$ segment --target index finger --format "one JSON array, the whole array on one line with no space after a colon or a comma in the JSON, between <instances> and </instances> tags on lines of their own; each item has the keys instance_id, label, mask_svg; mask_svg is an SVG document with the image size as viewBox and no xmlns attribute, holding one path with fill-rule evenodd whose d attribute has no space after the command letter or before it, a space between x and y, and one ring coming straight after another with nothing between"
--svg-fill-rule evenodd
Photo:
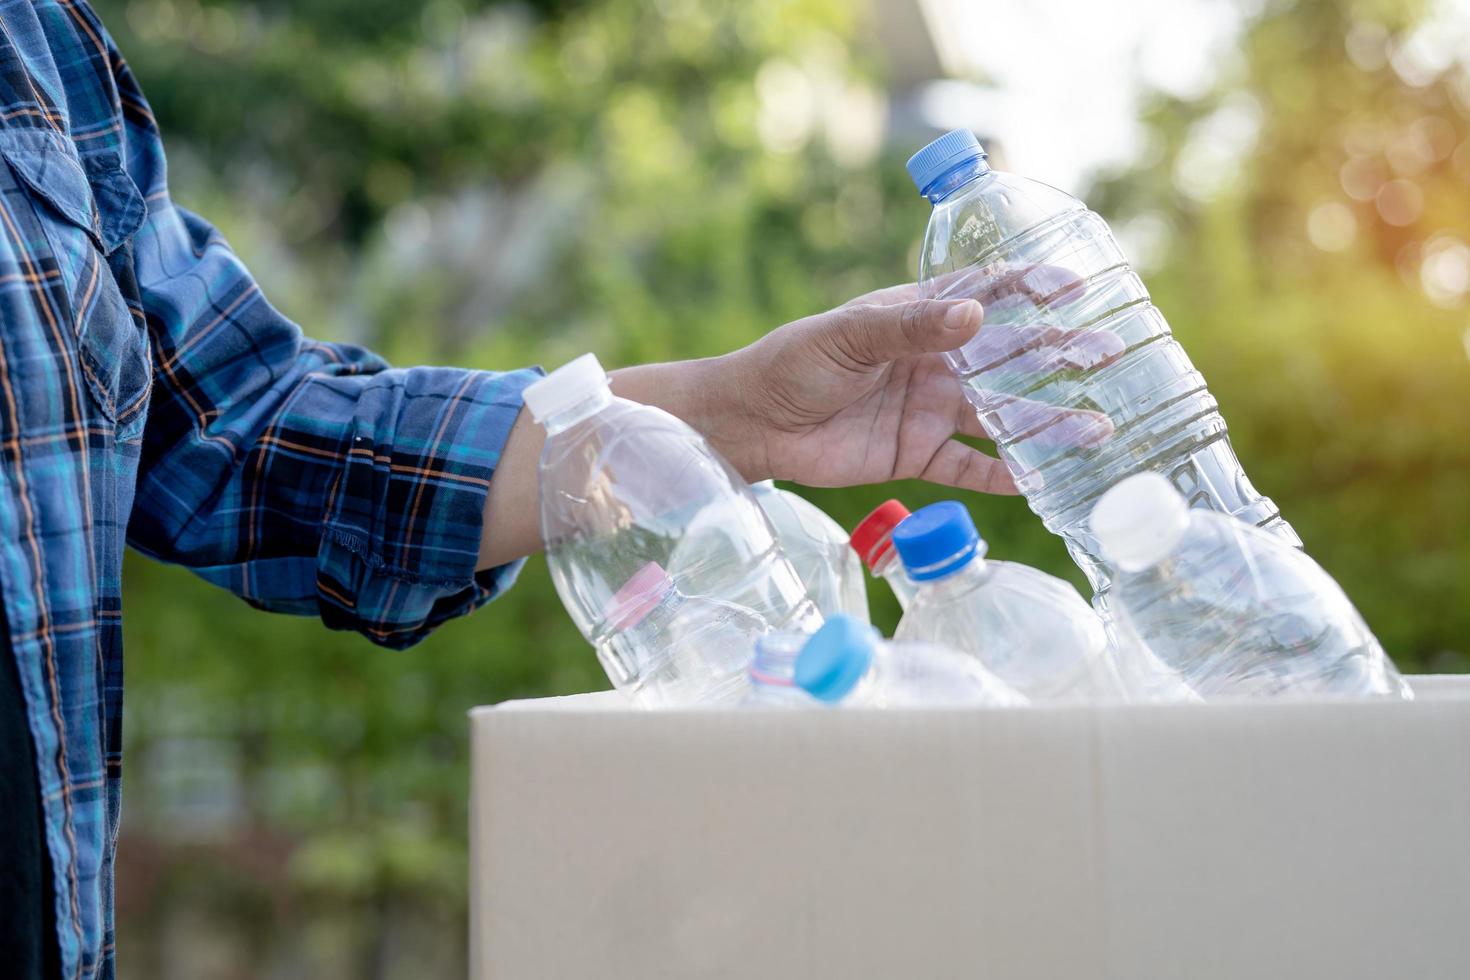
<instances>
[{"instance_id":1,"label":"index finger","mask_svg":"<svg viewBox=\"0 0 1470 980\"><path fill-rule=\"evenodd\" d=\"M886 306L897 305L924 298L921 288L918 283L911 282L881 288L854 298L841 306L867 305Z\"/></svg>"}]
</instances>

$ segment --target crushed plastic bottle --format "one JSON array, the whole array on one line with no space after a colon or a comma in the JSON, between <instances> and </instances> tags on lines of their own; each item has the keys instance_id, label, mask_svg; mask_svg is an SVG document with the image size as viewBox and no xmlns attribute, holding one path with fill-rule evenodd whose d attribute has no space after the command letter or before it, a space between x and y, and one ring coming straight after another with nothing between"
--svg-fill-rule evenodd
<instances>
[{"instance_id":1,"label":"crushed plastic bottle","mask_svg":"<svg viewBox=\"0 0 1470 980\"><path fill-rule=\"evenodd\" d=\"M911 512L898 500L891 499L879 505L854 527L850 540L850 546L873 577L885 579L902 608L907 608L913 596L915 585L907 576L892 544L892 532Z\"/></svg>"},{"instance_id":2,"label":"crushed plastic bottle","mask_svg":"<svg viewBox=\"0 0 1470 980\"><path fill-rule=\"evenodd\" d=\"M969 130L955 130L928 144L907 163L912 180L933 206L922 249L919 276L927 296L976 299L985 305L985 325L971 342L946 356L1021 491L1049 530L1059 535L1092 584L1102 610L1110 571L1086 519L1092 506L1107 488L1131 473L1158 470L1188 499L1190 506L1232 515L1299 547L1301 543L1272 502L1253 489L1234 453L1215 401L1123 255L1105 222L1078 200L1042 183L989 169L984 151Z\"/></svg>"},{"instance_id":3,"label":"crushed plastic bottle","mask_svg":"<svg viewBox=\"0 0 1470 980\"><path fill-rule=\"evenodd\" d=\"M1134 635L1206 699L1223 695L1271 696L1317 694L1412 698L1411 691L1340 587L1313 559L1272 535L1227 516L1189 508L1183 496L1162 476L1150 473L1129 477L1103 495L1091 514L1091 528L1118 574L1110 597L1116 622Z\"/></svg>"},{"instance_id":4,"label":"crushed plastic bottle","mask_svg":"<svg viewBox=\"0 0 1470 980\"><path fill-rule=\"evenodd\" d=\"M795 683L817 700L856 707L915 707L964 705L1006 707L1025 705L1026 699L974 659L930 643L900 642L884 643L876 629L855 618L839 615L828 620L802 647L795 666Z\"/></svg>"},{"instance_id":5,"label":"crushed plastic bottle","mask_svg":"<svg viewBox=\"0 0 1470 980\"><path fill-rule=\"evenodd\" d=\"M616 594L651 562L668 571L680 595L706 597L745 608L771 628L812 632L822 621L795 571L778 546L771 525L738 474L688 425L659 409L612 396L606 376L596 358L587 353L526 388L525 404L547 433L539 464L541 530L553 581L570 617L595 649L614 686L628 690L641 689L650 666L607 613ZM745 660L735 672L743 681Z\"/></svg>"},{"instance_id":6,"label":"crushed plastic bottle","mask_svg":"<svg viewBox=\"0 0 1470 980\"><path fill-rule=\"evenodd\" d=\"M820 613L826 617L842 612L868 621L869 616L866 589L861 563L848 545L848 536L834 520L814 504L798 494L778 488L769 480L750 485L756 500L771 522L782 550L795 569Z\"/></svg>"},{"instance_id":7,"label":"crushed plastic bottle","mask_svg":"<svg viewBox=\"0 0 1470 980\"><path fill-rule=\"evenodd\" d=\"M919 586L895 633L895 640L932 642L972 656L1031 701L1076 700L1123 700L1129 696L1101 620L1070 584L1026 565L984 559L986 547L964 505L947 500L917 510L894 531L893 540L910 578Z\"/></svg>"},{"instance_id":8,"label":"crushed plastic bottle","mask_svg":"<svg viewBox=\"0 0 1470 980\"><path fill-rule=\"evenodd\" d=\"M753 646L770 630L766 623L749 610L721 600L681 594L664 568L650 561L611 598L605 614L611 635L610 646L618 651L618 663L633 662L632 681L619 686L637 706L647 708L726 704L737 701L748 693L747 668Z\"/></svg>"}]
</instances>

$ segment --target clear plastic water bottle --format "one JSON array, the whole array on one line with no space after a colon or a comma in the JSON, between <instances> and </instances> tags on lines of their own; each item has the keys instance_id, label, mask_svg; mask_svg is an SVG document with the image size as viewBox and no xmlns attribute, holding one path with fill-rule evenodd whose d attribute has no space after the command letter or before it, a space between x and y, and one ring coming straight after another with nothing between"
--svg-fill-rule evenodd
<instances>
[{"instance_id":1,"label":"clear plastic water bottle","mask_svg":"<svg viewBox=\"0 0 1470 980\"><path fill-rule=\"evenodd\" d=\"M713 598L684 596L664 569L651 561L624 584L608 603L605 616L619 664L632 661L631 680L618 685L638 707L654 708L733 703L748 694L747 666L759 639L770 631L766 623L748 609Z\"/></svg>"},{"instance_id":2,"label":"clear plastic water bottle","mask_svg":"<svg viewBox=\"0 0 1470 980\"><path fill-rule=\"evenodd\" d=\"M1362 619L1335 581L1311 558L1272 535L1225 515L1189 509L1183 496L1163 477L1150 473L1129 477L1103 495L1092 512L1090 526L1117 574L1110 598L1115 620L1124 633L1132 633L1205 698L1222 695L1270 696L1317 693L1410 698L1410 691Z\"/></svg>"},{"instance_id":3,"label":"clear plastic water bottle","mask_svg":"<svg viewBox=\"0 0 1470 980\"><path fill-rule=\"evenodd\" d=\"M805 634L789 631L767 633L755 642L755 652L748 671L749 691L741 704L746 707L814 707L820 704L795 683L795 671L797 658L809 637Z\"/></svg>"},{"instance_id":4,"label":"clear plastic water bottle","mask_svg":"<svg viewBox=\"0 0 1470 980\"><path fill-rule=\"evenodd\" d=\"M829 619L802 647L795 666L795 683L817 700L857 707L910 707L962 705L1007 707L1025 705L1026 699L974 659L930 643L882 642L879 633L865 622L841 615Z\"/></svg>"},{"instance_id":5,"label":"clear plastic water bottle","mask_svg":"<svg viewBox=\"0 0 1470 980\"><path fill-rule=\"evenodd\" d=\"M1017 484L1048 529L1061 536L1098 594L1104 592L1111 575L1086 519L1098 497L1121 478L1140 471L1160 471L1195 507L1232 515L1299 547L1300 541L1273 504L1250 484L1231 446L1216 403L1102 219L1073 197L1039 182L989 169L983 149L969 130L954 130L929 144L907 162L910 177L933 206L922 249L919 276L927 296L980 299L986 309L984 326L970 343L946 356Z\"/></svg>"},{"instance_id":6,"label":"clear plastic water bottle","mask_svg":"<svg viewBox=\"0 0 1470 980\"><path fill-rule=\"evenodd\" d=\"M898 500L890 499L877 507L854 527L849 544L873 577L885 579L902 608L907 609L916 586L907 576L892 544L892 532L911 512Z\"/></svg>"},{"instance_id":7,"label":"clear plastic water bottle","mask_svg":"<svg viewBox=\"0 0 1470 980\"><path fill-rule=\"evenodd\" d=\"M818 610L825 617L841 612L868 621L869 613L862 565L848 545L848 536L834 520L814 504L798 494L778 488L769 480L751 484L752 492L774 528L778 543L806 587Z\"/></svg>"},{"instance_id":8,"label":"clear plastic water bottle","mask_svg":"<svg viewBox=\"0 0 1470 980\"><path fill-rule=\"evenodd\" d=\"M596 358L588 353L527 387L524 403L547 433L539 464L541 530L553 581L570 616L594 648L615 686L631 690L642 684L647 666L606 613L615 595L651 562L667 570L681 595L709 597L747 608L772 628L812 632L822 621L797 574L778 547L773 530L742 479L692 428L662 410L612 396L607 378Z\"/></svg>"},{"instance_id":9,"label":"clear plastic water bottle","mask_svg":"<svg viewBox=\"0 0 1470 980\"><path fill-rule=\"evenodd\" d=\"M1071 585L1036 569L1016 563L984 560L986 547L964 505L947 500L917 510L894 531L893 540L910 578L919 585L895 632L895 640L931 642L971 656L1030 700L1124 700L1127 695L1101 620Z\"/></svg>"}]
</instances>

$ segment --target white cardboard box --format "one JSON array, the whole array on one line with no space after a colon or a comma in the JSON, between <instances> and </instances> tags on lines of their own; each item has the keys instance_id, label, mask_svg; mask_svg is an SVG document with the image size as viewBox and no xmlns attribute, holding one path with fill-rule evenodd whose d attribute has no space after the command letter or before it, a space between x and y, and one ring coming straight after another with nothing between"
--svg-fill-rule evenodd
<instances>
[{"instance_id":1,"label":"white cardboard box","mask_svg":"<svg viewBox=\"0 0 1470 980\"><path fill-rule=\"evenodd\" d=\"M473 711L471 964L477 978L984 978L998 980L1470 980L1470 678L1422 678L1413 703L1324 702L912 711L631 712L612 694L515 703Z\"/></svg>"}]
</instances>

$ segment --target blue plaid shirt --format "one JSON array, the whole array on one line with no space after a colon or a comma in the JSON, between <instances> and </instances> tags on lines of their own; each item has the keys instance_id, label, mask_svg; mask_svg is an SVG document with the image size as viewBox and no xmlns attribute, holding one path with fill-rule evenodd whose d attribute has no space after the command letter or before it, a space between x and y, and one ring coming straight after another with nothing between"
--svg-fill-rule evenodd
<instances>
[{"instance_id":1,"label":"blue plaid shirt","mask_svg":"<svg viewBox=\"0 0 1470 980\"><path fill-rule=\"evenodd\" d=\"M475 573L486 491L532 371L493 373L437 368L393 369L367 350L309 340L266 300L255 281L210 224L170 201L160 132L137 84L96 16L83 0L0 0L0 408L0 593L34 741L56 905L57 936L65 977L113 976L113 860L120 801L122 678L120 572L124 542L156 558L181 563L260 608L320 616L329 627L357 630L381 645L407 647L449 618L470 611L510 584L518 566Z\"/></svg>"}]
</instances>

